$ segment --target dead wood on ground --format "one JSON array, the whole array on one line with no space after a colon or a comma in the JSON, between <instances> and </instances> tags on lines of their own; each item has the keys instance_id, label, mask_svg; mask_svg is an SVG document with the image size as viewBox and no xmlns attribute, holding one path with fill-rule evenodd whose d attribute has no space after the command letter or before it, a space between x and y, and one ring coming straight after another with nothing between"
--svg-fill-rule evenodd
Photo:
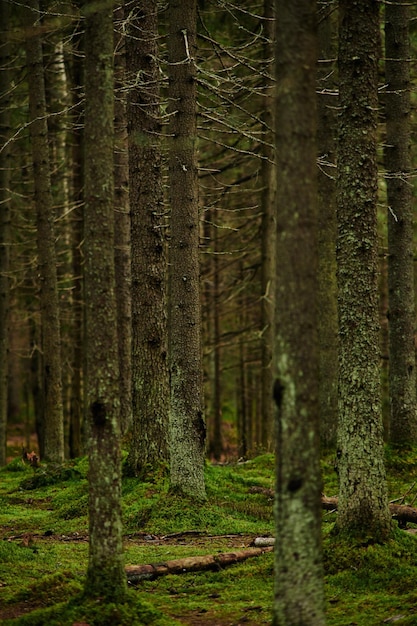
<instances>
[{"instance_id":1,"label":"dead wood on ground","mask_svg":"<svg viewBox=\"0 0 417 626\"><path fill-rule=\"evenodd\" d=\"M251 548L233 552L210 555L187 557L159 563L126 566L125 568L128 580L131 584L139 582L145 579L152 579L169 574L178 574L196 571L207 570L218 570L228 566L262 554L273 550L273 547L264 547L260 548Z\"/></svg>"},{"instance_id":2,"label":"dead wood on ground","mask_svg":"<svg viewBox=\"0 0 417 626\"><path fill-rule=\"evenodd\" d=\"M417 509L407 505L401 505L390 503L389 508L392 516L400 522L404 523L408 522L417 524ZM323 495L321 499L323 509L332 511L333 510L337 510L338 506L338 497L328 497ZM273 497L274 493L273 490L260 487L252 487L249 491L252 493L259 493L268 497Z\"/></svg>"}]
</instances>

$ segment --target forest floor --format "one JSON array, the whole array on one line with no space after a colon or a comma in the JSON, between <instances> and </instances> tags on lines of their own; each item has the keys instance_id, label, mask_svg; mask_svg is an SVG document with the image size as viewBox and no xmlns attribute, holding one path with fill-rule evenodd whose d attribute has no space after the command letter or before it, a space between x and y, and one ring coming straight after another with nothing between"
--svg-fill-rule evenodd
<instances>
[{"instance_id":1,"label":"forest floor","mask_svg":"<svg viewBox=\"0 0 417 626\"><path fill-rule=\"evenodd\" d=\"M31 467L21 461L21 443L16 432L10 440L10 464L0 471L0 622L6 626L209 626L257 626L271 623L273 590L273 551L201 571L175 572L129 584L128 600L124 606L81 602L88 557L87 483L87 460L83 458L67 463L61 468ZM254 537L274 535L272 490L274 481L274 459L272 455L263 455L243 463L206 464L207 503L203 506L168 495L166 476L162 474L147 483L124 477L123 484L124 548L126 566L167 563L178 559L215 556L218 561L223 555L251 550ZM361 545L339 540L332 532L336 512L323 512L323 553L325 576L326 616L328 626L374 626L394 622L400 626L417 626L417 537L396 526L392 539L383 546L368 541ZM413 505L417 497L417 450L400 457L387 450L388 485L391 499ZM322 463L325 494L329 496L337 495L337 477L333 468L333 459L330 455Z\"/></svg>"}]
</instances>

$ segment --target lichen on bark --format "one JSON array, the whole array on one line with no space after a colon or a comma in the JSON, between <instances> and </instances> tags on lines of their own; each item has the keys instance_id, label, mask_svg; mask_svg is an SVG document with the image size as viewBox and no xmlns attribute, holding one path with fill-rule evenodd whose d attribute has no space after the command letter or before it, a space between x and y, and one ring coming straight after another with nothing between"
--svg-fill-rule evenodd
<instances>
[{"instance_id":1,"label":"lichen on bark","mask_svg":"<svg viewBox=\"0 0 417 626\"><path fill-rule=\"evenodd\" d=\"M387 538L390 532L391 520L388 508L383 452L379 357L378 278L377 193L376 132L377 124L378 90L379 2L341 0L340 5L339 52L339 103L340 107L338 141L338 243L337 247L339 319L339 418L338 435L339 507L337 526L341 532L358 537L372 537L376 540Z\"/></svg>"}]
</instances>

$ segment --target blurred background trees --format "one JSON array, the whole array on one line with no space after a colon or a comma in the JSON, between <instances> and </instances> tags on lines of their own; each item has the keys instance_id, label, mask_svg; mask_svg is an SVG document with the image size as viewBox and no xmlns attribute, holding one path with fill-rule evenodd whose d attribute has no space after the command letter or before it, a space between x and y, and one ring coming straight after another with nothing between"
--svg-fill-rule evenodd
<instances>
[{"instance_id":1,"label":"blurred background trees","mask_svg":"<svg viewBox=\"0 0 417 626\"><path fill-rule=\"evenodd\" d=\"M196 15L196 48L184 50L195 63L196 133L193 138L198 176L198 282L201 313L201 374L207 435L206 448L212 459L245 458L274 447L271 389L275 286L275 217L272 209L275 193L273 117L272 99L274 88L273 47L275 16L271 1L235 3L199 0ZM45 417L45 323L41 316L41 286L31 147L34 124L47 125L50 190L55 261L46 265L56 267L60 330L61 382L63 443L65 457L79 456L84 450L85 374L86 344L83 338L86 300L84 277L86 246L83 236L85 196L85 21L76 2L51 0L31 9L32 24L26 24L23 7L13 2L3 2L1 53L1 183L2 237L1 330L2 362L0 404L1 463L5 463L5 425L26 425L27 440L35 427L43 454ZM142 390L139 372L145 369L140 341L161 358L173 348L168 339L173 301L163 304L168 292L160 292L161 313L148 316L147 281L167 290L164 268L179 221L171 221L171 206L183 186L173 171L176 156L171 153L171 183L168 164L177 110L172 92L172 71L185 67L184 59L174 60L168 55L169 15L163 3L150 4L155 35L142 37L143 16L140 2L114 3L116 83L114 178L115 256L122 394L124 442L135 473L152 450L141 435L146 426L134 420L143 419L164 433L168 374L150 374L162 387L154 396L154 418L144 415L144 402L152 396L147 382ZM391 195L387 203L387 187L403 185L403 206L411 205L415 154L403 148L401 161L388 160L402 111L388 99L401 98L409 127L413 129L413 68L407 57L415 52L414 7L401 17L399 3L393 2L378 24L383 37L386 18L386 63L379 61L379 111L377 131L378 186L377 211L381 329L386 327L387 302L386 257L390 260L390 321L394 333L395 312L408 310L407 351L398 369L408 371L407 430L385 429L398 442L415 437L414 304L403 295L395 305L395 258L407 259L407 297L413 298L412 264L414 252L412 212L405 213L403 221ZM332 1L318 3L319 59L317 67L319 242L320 397L321 435L324 446L336 444L337 332L335 239L336 235L335 180L337 159L335 117L338 110L337 7ZM24 50L37 39L41 41L46 113L35 115L29 109L29 61ZM387 426L388 387L385 363L394 364L395 337L387 343L382 332L377 366L383 383L382 405ZM407 251L402 240L387 239L387 217L398 231L407 220ZM392 391L399 377L391 369L392 420L397 419L399 391ZM389 27L402 19L401 36L391 41ZM129 333L133 333L132 367L128 362ZM411 76L391 69L399 67L402 59ZM42 236L40 252L46 252L46 239ZM140 142L137 128L147 126ZM404 275L405 259L396 266ZM134 274L130 291L130 257ZM151 144L156 156L146 156ZM127 156L131 159L128 182ZM411 23L409 49L406 40ZM161 325L152 329L147 322ZM382 146L387 150L383 163Z\"/></svg>"}]
</instances>

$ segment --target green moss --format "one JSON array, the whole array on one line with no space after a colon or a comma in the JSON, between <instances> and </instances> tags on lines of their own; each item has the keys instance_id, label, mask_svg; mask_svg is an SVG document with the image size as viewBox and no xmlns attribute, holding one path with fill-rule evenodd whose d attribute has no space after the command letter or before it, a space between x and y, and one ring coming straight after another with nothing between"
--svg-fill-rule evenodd
<instances>
[{"instance_id":1,"label":"green moss","mask_svg":"<svg viewBox=\"0 0 417 626\"><path fill-rule=\"evenodd\" d=\"M28 466L23 462L21 458L16 458L11 461L2 471L5 472L27 472L28 470Z\"/></svg>"},{"instance_id":2,"label":"green moss","mask_svg":"<svg viewBox=\"0 0 417 626\"><path fill-rule=\"evenodd\" d=\"M41 487L54 485L63 482L82 479L82 475L80 471L71 465L66 466L50 467L47 466L36 469L32 476L21 481L20 488L24 490L34 490Z\"/></svg>"},{"instance_id":3,"label":"green moss","mask_svg":"<svg viewBox=\"0 0 417 626\"><path fill-rule=\"evenodd\" d=\"M0 610L9 609L22 617L1 621L7 625L46 624L68 626L78 622L92 624L153 624L167 626L185 622L266 624L271 622L273 587L273 553L267 554L221 570L165 576L153 581L145 581L130 591L128 601L120 605L81 601L79 594L84 588L88 557L87 528L87 461L81 459L67 466L77 471L59 479L27 491L20 488L22 478L32 478L34 471L17 461L18 470L1 469L0 494L0 525L4 537L0 544ZM169 494L167 477L161 474L146 481L125 477L123 484L125 562L131 564L159 562L189 556L233 551L247 546L251 537L274 534L273 512L274 460L273 455L265 455L245 463L224 465L206 464L205 471L208 499L204 504ZM354 542L333 534L332 529L337 514L325 512L323 516L323 544L328 626L379 626L385 620L403 615L398 624L417 624L417 595L414 582L417 574L417 537L397 529L390 540L384 544ZM405 500L414 506L417 448L405 454L388 450L388 480L391 500L406 495ZM337 495L337 475L334 470L334 455L330 454L321 461L326 495ZM157 612L147 604L150 599Z\"/></svg>"},{"instance_id":4,"label":"green moss","mask_svg":"<svg viewBox=\"0 0 417 626\"><path fill-rule=\"evenodd\" d=\"M86 600L81 596L75 597L68 602L57 604L48 608L36 609L29 614L14 620L4 620L4 626L46 626L71 626L75 623L85 623L91 626L167 626L169 622L174 625L175 621L167 622L162 613L138 598L132 591L124 603L104 603L99 600Z\"/></svg>"}]
</instances>

